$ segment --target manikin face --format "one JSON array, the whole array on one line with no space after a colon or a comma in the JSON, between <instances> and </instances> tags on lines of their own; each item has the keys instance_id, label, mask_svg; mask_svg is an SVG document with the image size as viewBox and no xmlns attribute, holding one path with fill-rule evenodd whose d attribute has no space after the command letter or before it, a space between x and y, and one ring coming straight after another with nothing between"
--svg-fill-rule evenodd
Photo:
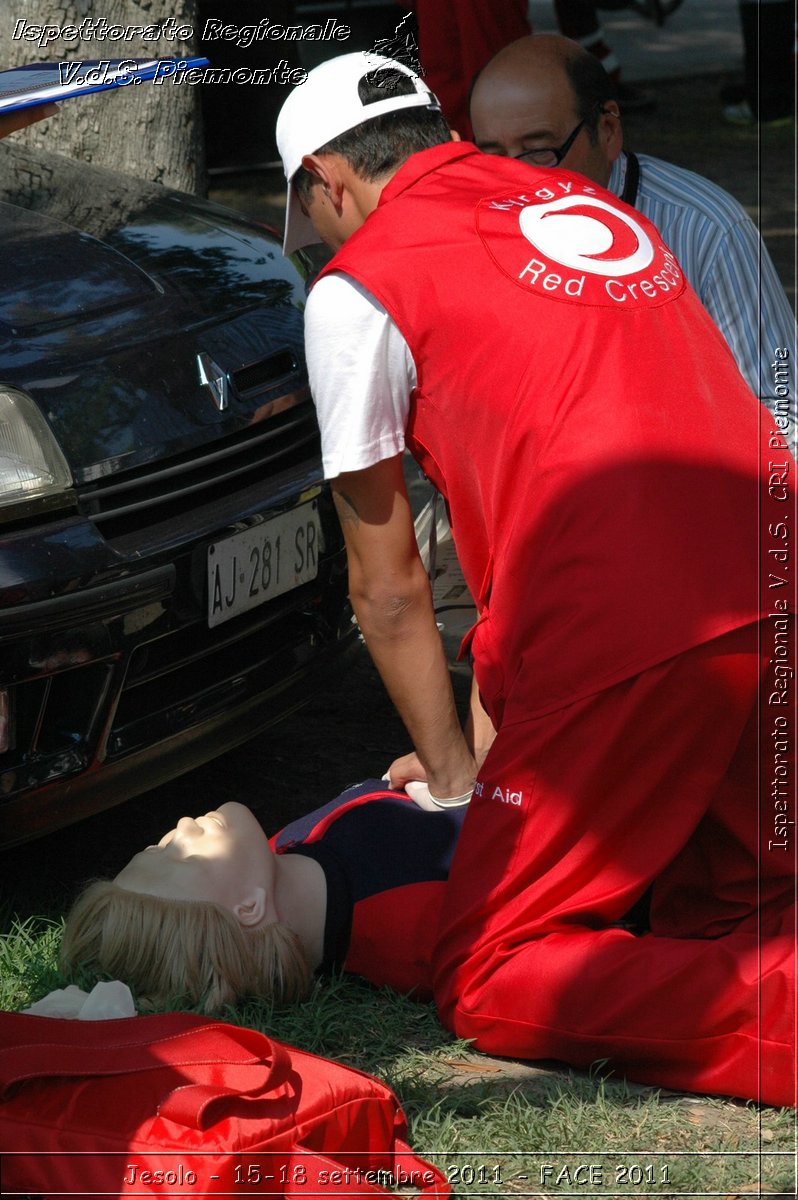
<instances>
[{"instance_id":1,"label":"manikin face","mask_svg":"<svg viewBox=\"0 0 798 1200\"><path fill-rule=\"evenodd\" d=\"M543 65L532 74L526 71L505 74L486 72L477 83L471 100L471 117L476 144L486 152L515 156L531 149L561 147L578 125L580 120L569 79L561 67ZM621 150L619 123L614 115L599 115L598 141L595 145L583 127L559 165L563 169L579 172L602 186L607 184L612 163ZM612 101L604 106L613 114L618 110Z\"/></svg>"},{"instance_id":2,"label":"manikin face","mask_svg":"<svg viewBox=\"0 0 798 1200\"><path fill-rule=\"evenodd\" d=\"M169 899L214 901L233 911L239 918L251 916L253 903L268 901L274 886L274 856L259 822L247 807L235 802L229 802L198 818L183 817L158 843L137 854L115 879L115 883L124 889Z\"/></svg>"}]
</instances>

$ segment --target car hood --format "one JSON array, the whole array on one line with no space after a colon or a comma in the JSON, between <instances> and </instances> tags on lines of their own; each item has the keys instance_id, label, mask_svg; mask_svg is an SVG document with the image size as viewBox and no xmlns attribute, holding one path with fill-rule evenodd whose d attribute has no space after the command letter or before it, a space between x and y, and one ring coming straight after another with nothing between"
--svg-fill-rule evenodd
<instances>
[{"instance_id":1,"label":"car hood","mask_svg":"<svg viewBox=\"0 0 798 1200\"><path fill-rule=\"evenodd\" d=\"M302 328L306 281L291 261L284 260L276 233L204 201L38 151L35 160L45 182L27 194L19 180L31 179L31 153L0 147L0 376L0 380L34 397L59 441L78 483L180 453L239 431L262 417L272 401L306 397Z\"/></svg>"}]
</instances>

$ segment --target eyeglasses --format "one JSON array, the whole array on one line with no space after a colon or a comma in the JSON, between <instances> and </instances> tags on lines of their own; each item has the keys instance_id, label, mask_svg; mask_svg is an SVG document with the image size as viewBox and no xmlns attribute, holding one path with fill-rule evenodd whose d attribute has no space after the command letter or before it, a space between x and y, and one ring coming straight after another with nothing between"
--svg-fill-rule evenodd
<instances>
[{"instance_id":1,"label":"eyeglasses","mask_svg":"<svg viewBox=\"0 0 798 1200\"><path fill-rule=\"evenodd\" d=\"M540 147L520 152L519 154L511 156L519 160L525 160L542 167L554 167L559 165L566 156L583 128L587 122L587 117L579 122L565 141L558 147ZM605 114L611 111L599 106L597 110L599 114Z\"/></svg>"},{"instance_id":2,"label":"eyeglasses","mask_svg":"<svg viewBox=\"0 0 798 1200\"><path fill-rule=\"evenodd\" d=\"M583 118L578 124L566 140L558 147L536 148L522 152L514 157L531 162L535 165L546 167L558 166L567 154L586 123Z\"/></svg>"}]
</instances>

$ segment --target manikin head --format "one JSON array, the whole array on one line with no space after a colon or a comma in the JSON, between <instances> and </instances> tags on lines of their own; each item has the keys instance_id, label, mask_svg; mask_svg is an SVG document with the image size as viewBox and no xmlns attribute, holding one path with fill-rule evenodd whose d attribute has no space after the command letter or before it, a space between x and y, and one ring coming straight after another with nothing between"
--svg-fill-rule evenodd
<instances>
[{"instance_id":1,"label":"manikin head","mask_svg":"<svg viewBox=\"0 0 798 1200\"><path fill-rule=\"evenodd\" d=\"M622 150L622 132L613 83L597 59L576 43L557 35L531 35L518 40L500 50L478 76L472 91L470 113L476 144L486 152L514 156L523 155L531 165L558 166L581 173L602 186L607 184L612 164ZM573 134L573 141L559 163L539 152L563 146Z\"/></svg>"},{"instance_id":2,"label":"manikin head","mask_svg":"<svg viewBox=\"0 0 798 1200\"><path fill-rule=\"evenodd\" d=\"M277 918L277 861L256 818L245 806L232 802L196 819L185 817L157 843L136 854L114 880L96 880L78 897L67 919L61 954L62 967L68 972L80 966L129 984L141 1008L159 1008L180 999L212 1011L245 995L274 996L279 1002L299 998L310 984L310 964L294 931Z\"/></svg>"},{"instance_id":3,"label":"manikin head","mask_svg":"<svg viewBox=\"0 0 798 1200\"><path fill-rule=\"evenodd\" d=\"M452 139L437 100L420 77L403 63L359 51L329 60L310 72L307 79L289 95L278 117L276 136L288 183L284 253L289 254L300 247L321 241L336 251L376 207L384 184L414 152Z\"/></svg>"}]
</instances>

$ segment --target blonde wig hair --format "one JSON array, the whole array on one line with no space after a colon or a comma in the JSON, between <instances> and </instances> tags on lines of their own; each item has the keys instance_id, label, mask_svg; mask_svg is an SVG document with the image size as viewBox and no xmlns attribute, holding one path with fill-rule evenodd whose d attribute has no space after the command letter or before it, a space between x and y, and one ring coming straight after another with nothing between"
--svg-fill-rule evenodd
<instances>
[{"instance_id":1,"label":"blonde wig hair","mask_svg":"<svg viewBox=\"0 0 798 1200\"><path fill-rule=\"evenodd\" d=\"M233 913L215 902L167 899L126 890L105 879L90 883L75 902L67 918L60 960L62 969L68 976L79 966L129 985L141 1010L163 1009L179 999L210 1013L245 996L273 997L279 1003L300 999L310 987L311 969L297 936L283 923L271 923L254 930L243 929Z\"/></svg>"}]
</instances>

